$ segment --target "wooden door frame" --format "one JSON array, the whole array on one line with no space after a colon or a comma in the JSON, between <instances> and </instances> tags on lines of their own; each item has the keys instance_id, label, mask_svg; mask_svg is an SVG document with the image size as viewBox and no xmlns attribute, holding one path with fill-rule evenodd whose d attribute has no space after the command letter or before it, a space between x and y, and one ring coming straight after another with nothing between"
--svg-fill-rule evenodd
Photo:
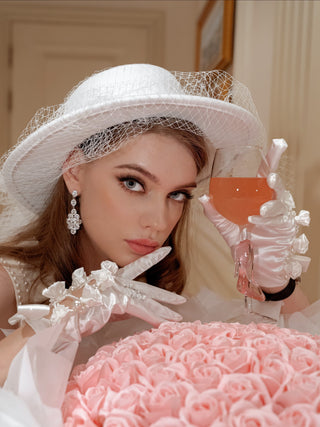
<instances>
[{"instance_id":1,"label":"wooden door frame","mask_svg":"<svg viewBox=\"0 0 320 427\"><path fill-rule=\"evenodd\" d=\"M91 25L122 26L135 26L147 30L148 54L149 62L158 65L163 65L164 60L165 36L165 14L164 10L128 8L116 8L102 2L90 1L77 1L67 2L47 1L43 2L33 1L2 1L0 5L0 118L0 153L5 152L10 146L10 113L12 109L12 85L11 72L13 65L13 27L16 22L34 22L78 25L87 24Z\"/></svg>"}]
</instances>

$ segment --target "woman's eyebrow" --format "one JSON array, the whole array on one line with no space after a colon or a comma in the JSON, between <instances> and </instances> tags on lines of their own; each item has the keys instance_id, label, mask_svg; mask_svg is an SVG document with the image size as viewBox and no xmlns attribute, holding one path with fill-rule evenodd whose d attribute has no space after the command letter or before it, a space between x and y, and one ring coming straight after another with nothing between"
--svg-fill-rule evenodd
<instances>
[{"instance_id":1,"label":"woman's eyebrow","mask_svg":"<svg viewBox=\"0 0 320 427\"><path fill-rule=\"evenodd\" d=\"M124 165L119 165L114 168L119 169L131 169L141 173L155 183L158 184L160 183L160 180L153 174L144 168L136 164L122 164ZM179 188L188 188L192 187L193 188L197 187L197 186L196 182L192 182L179 186Z\"/></svg>"},{"instance_id":2,"label":"woman's eyebrow","mask_svg":"<svg viewBox=\"0 0 320 427\"><path fill-rule=\"evenodd\" d=\"M141 173L142 174L147 177L152 181L158 184L159 183L160 183L159 179L157 177L147 170L140 166L135 164L122 164L124 165L120 165L116 166L116 169L131 169Z\"/></svg>"}]
</instances>

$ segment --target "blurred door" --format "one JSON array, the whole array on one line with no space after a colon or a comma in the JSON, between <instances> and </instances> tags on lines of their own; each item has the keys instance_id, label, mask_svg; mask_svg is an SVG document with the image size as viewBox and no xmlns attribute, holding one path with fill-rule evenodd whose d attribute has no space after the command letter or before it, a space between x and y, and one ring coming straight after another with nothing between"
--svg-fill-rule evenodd
<instances>
[{"instance_id":1,"label":"blurred door","mask_svg":"<svg viewBox=\"0 0 320 427\"><path fill-rule=\"evenodd\" d=\"M13 144L34 113L41 107L61 103L69 90L77 83L93 72L118 64L132 62L147 62L151 60L148 54L148 33L143 26L113 27L85 24L71 25L52 22L48 24L35 22L16 22L13 27L13 51L12 90L11 139Z\"/></svg>"}]
</instances>

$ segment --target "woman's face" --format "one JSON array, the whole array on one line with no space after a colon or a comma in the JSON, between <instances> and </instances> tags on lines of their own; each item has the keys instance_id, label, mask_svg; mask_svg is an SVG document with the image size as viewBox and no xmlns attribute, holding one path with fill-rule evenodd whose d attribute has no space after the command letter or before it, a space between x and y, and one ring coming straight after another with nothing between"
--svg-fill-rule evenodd
<instances>
[{"instance_id":1,"label":"woman's face","mask_svg":"<svg viewBox=\"0 0 320 427\"><path fill-rule=\"evenodd\" d=\"M64 175L69 191L76 189L80 197L80 213L83 224L81 242L85 265L90 268L98 268L103 260L107 259L115 262L121 267L162 246L181 217L184 205L190 197L195 184L197 173L196 165L190 151L180 142L173 137L151 133L147 133L136 137L122 148L107 156L71 169ZM70 184L66 175L71 175L76 181Z\"/></svg>"}]
</instances>

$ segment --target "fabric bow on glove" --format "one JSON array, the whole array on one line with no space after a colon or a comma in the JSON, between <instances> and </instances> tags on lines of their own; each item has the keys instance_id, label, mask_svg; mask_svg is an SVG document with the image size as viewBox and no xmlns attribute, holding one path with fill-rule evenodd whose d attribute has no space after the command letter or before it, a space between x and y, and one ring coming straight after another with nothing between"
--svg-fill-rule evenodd
<instances>
[{"instance_id":1,"label":"fabric bow on glove","mask_svg":"<svg viewBox=\"0 0 320 427\"><path fill-rule=\"evenodd\" d=\"M271 172L277 168L281 155L287 147L287 143L282 139L276 139L273 143L266 157L267 161L267 168L264 166L259 169L258 176L267 178L268 185L274 190L275 199L264 203L260 208L260 215L248 217L249 224L248 228L253 256L252 275L250 279L257 289L262 288L266 291L272 288L285 287L290 278L297 279L301 273L306 271L311 259L297 254L304 254L308 248L308 241L305 235L297 236L300 225L307 226L310 222L310 215L308 211L302 210L297 216L294 210L295 204L291 194L285 190L279 175ZM209 197L205 195L199 199L209 220L214 224L231 249L234 259L239 248L240 238L240 230L239 226L226 219L212 206ZM250 295L257 299L264 300L262 292Z\"/></svg>"},{"instance_id":2,"label":"fabric bow on glove","mask_svg":"<svg viewBox=\"0 0 320 427\"><path fill-rule=\"evenodd\" d=\"M180 304L185 302L185 298L174 293L140 282L132 280L165 257L170 252L171 248L163 247L147 255L120 269L114 262L106 261L102 262L101 269L92 272L88 277L83 268L76 269L72 276L72 285L69 289L65 289L65 282L56 282L42 292L50 301L51 314L49 319L43 319L45 326L54 325L61 322L65 322L64 333L64 339L69 340L80 341L82 336L90 335L103 327L109 320L112 313L117 314L127 313L140 318L157 327L163 321L170 320L177 321L181 320L182 316L160 303ZM37 313L35 305L21 307L17 314L10 319L12 324L18 321L25 320L36 330L41 318L31 313ZM49 306L42 315L49 314ZM42 325L39 329L43 329Z\"/></svg>"}]
</instances>

